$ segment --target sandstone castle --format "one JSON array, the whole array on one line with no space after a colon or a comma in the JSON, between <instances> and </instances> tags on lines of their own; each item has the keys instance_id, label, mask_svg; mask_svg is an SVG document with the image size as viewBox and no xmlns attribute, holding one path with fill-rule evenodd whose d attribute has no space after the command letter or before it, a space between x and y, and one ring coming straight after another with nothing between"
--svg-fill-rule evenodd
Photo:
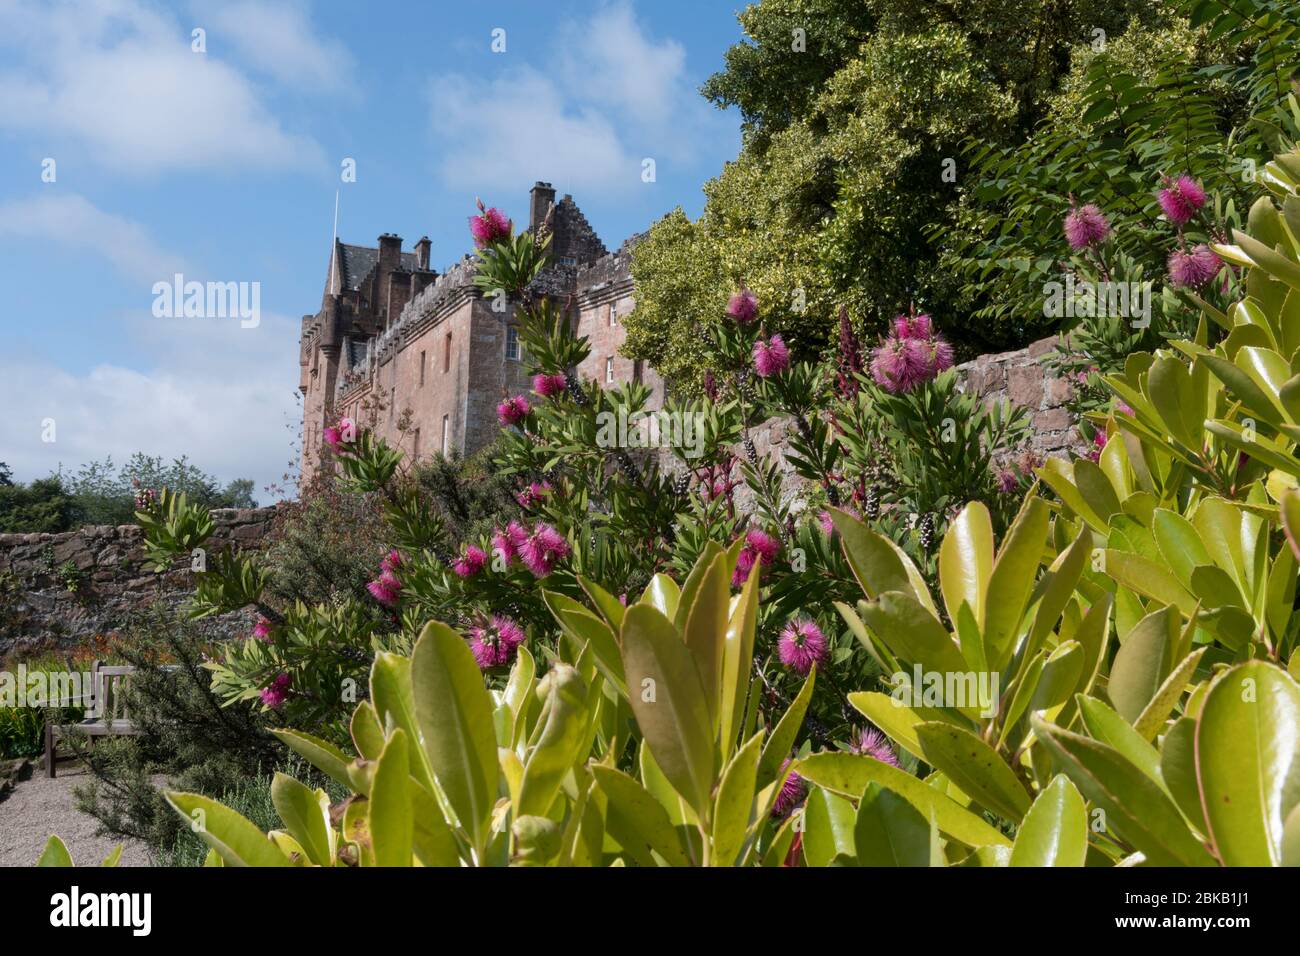
<instances>
[{"instance_id":1,"label":"sandstone castle","mask_svg":"<svg viewBox=\"0 0 1300 956\"><path fill-rule=\"evenodd\" d=\"M495 410L504 390L512 395L531 390L512 312L496 312L472 284L475 262L469 254L441 274L429 266L431 242L426 236L404 253L400 236L383 234L375 247L334 242L319 312L303 317L300 344L300 390L305 398L300 479L308 483L320 470L323 428L346 415L367 426L415 460L435 453L468 455L490 443L499 429ZM576 334L587 336L592 353L577 371L580 376L610 386L640 380L653 389L652 406L662 403L663 383L648 366L618 354L626 335L621 319L634 307L628 257L634 238L610 254L569 194L556 203L552 185L538 181L530 193L530 230L552 214L550 260L540 284L558 303L568 303Z\"/></svg>"}]
</instances>

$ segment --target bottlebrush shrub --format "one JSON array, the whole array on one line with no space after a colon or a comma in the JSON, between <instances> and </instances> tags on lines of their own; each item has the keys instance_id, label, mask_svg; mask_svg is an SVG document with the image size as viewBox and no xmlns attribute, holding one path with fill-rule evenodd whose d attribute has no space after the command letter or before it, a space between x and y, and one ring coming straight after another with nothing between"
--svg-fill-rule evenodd
<instances>
[{"instance_id":1,"label":"bottlebrush shrub","mask_svg":"<svg viewBox=\"0 0 1300 956\"><path fill-rule=\"evenodd\" d=\"M281 773L271 792L284 827L267 833L216 800L171 790L165 798L211 848L208 865L877 865L888 866L1277 865L1294 863L1300 757L1300 685L1278 666L1260 659L1212 669L1193 640L1198 610L1182 628L1177 605L1153 606L1111 655L1113 595L1091 579L1092 531L1082 526L1072 541L1035 494L996 548L987 509L973 503L954 522L941 547L941 598L957 634L941 624L937 604L913 563L891 542L838 508L830 515L866 600L838 608L866 649L901 672L933 674L955 687L968 675L999 675L1007 684L962 700L900 702L877 692L852 694L851 703L888 735L865 734L853 749L792 752L817 675L813 671L790 708L760 716L764 696L749 670L758 611L758 569L752 569L738 597L729 595L737 554L719 551L700 559L682 586L660 579L628 608L593 586L588 596L595 609L558 601L566 636L546 673L526 648L520 649L504 689L489 691L464 637L442 624L427 624L411 655L380 654L371 670L371 694L352 714L349 751L295 730L276 732L286 744L353 794L341 804ZM926 779L903 768L913 762L936 772Z\"/></svg>"},{"instance_id":2,"label":"bottlebrush shrub","mask_svg":"<svg viewBox=\"0 0 1300 956\"><path fill-rule=\"evenodd\" d=\"M1081 45L1077 63L1049 118L1025 143L1009 148L972 140L968 152L972 177L954 228L932 235L945 246L943 262L962 280L976 317L995 325L1013 323L1031 338L1061 329L1061 319L1044 314L1044 286L1072 268L1062 246L1061 220L1073 209L1095 204L1109 221L1111 233L1105 245L1112 278L1165 276L1171 254L1219 241L1218 226L1229 223L1252 201L1258 187L1252 174L1278 146L1283 130L1300 124L1300 113L1289 96L1298 40L1284 12L1285 0L1251 0L1239 5L1220 0L1179 0L1173 6L1191 22L1153 30L1138 28L1096 50ZM1200 309L1172 289L1154 299L1150 335L1194 326ZM1163 205L1159 195L1186 175L1214 198L1194 219L1180 224ZM1131 265L1116 269L1121 252Z\"/></svg>"}]
</instances>

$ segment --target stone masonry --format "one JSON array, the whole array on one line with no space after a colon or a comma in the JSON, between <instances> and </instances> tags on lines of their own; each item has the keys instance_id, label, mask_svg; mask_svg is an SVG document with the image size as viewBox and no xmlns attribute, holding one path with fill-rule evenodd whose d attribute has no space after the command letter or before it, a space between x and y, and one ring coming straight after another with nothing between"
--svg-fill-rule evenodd
<instances>
[{"instance_id":1,"label":"stone masonry","mask_svg":"<svg viewBox=\"0 0 1300 956\"><path fill-rule=\"evenodd\" d=\"M0 658L11 652L73 647L97 636L110 636L120 628L129 614L160 599L177 606L192 590L192 578L186 565L159 575L146 566L141 528L135 525L91 526L60 534L0 534ZM265 545L276 509L272 507L252 509L217 509L212 512L215 528L208 549L260 549ZM251 610L215 619L211 627L214 637L245 633L251 628Z\"/></svg>"}]
</instances>

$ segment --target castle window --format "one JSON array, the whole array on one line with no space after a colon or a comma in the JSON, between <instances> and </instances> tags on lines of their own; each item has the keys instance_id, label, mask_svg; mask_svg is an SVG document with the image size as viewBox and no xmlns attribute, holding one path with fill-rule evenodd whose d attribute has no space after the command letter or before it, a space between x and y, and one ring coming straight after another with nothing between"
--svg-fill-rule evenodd
<instances>
[{"instance_id":1,"label":"castle window","mask_svg":"<svg viewBox=\"0 0 1300 956\"><path fill-rule=\"evenodd\" d=\"M633 362L633 382L640 384L642 381L642 361L638 359Z\"/></svg>"},{"instance_id":2,"label":"castle window","mask_svg":"<svg viewBox=\"0 0 1300 956\"><path fill-rule=\"evenodd\" d=\"M508 326L506 332L506 343L505 348L507 360L516 361L520 361L520 345L517 328L513 326Z\"/></svg>"},{"instance_id":3,"label":"castle window","mask_svg":"<svg viewBox=\"0 0 1300 956\"><path fill-rule=\"evenodd\" d=\"M611 356L607 358L606 365L606 383L611 385L614 381L614 357Z\"/></svg>"},{"instance_id":4,"label":"castle window","mask_svg":"<svg viewBox=\"0 0 1300 956\"><path fill-rule=\"evenodd\" d=\"M452 337L452 333L448 332L445 336L444 341L444 373L450 372Z\"/></svg>"},{"instance_id":5,"label":"castle window","mask_svg":"<svg viewBox=\"0 0 1300 956\"><path fill-rule=\"evenodd\" d=\"M391 421L395 413L396 399L396 389L393 387L390 394L389 418Z\"/></svg>"},{"instance_id":6,"label":"castle window","mask_svg":"<svg viewBox=\"0 0 1300 956\"><path fill-rule=\"evenodd\" d=\"M415 428L413 435L413 445L412 460L418 460L420 452L420 428Z\"/></svg>"},{"instance_id":7,"label":"castle window","mask_svg":"<svg viewBox=\"0 0 1300 956\"><path fill-rule=\"evenodd\" d=\"M442 428L441 451L444 456L448 456L450 449L450 416L445 414L442 419Z\"/></svg>"},{"instance_id":8,"label":"castle window","mask_svg":"<svg viewBox=\"0 0 1300 956\"><path fill-rule=\"evenodd\" d=\"M618 324L618 313L616 308L612 303L609 307L609 319L608 323L610 327L616 327Z\"/></svg>"},{"instance_id":9,"label":"castle window","mask_svg":"<svg viewBox=\"0 0 1300 956\"><path fill-rule=\"evenodd\" d=\"M419 354L419 386L423 386L425 383L426 353L422 350Z\"/></svg>"},{"instance_id":10,"label":"castle window","mask_svg":"<svg viewBox=\"0 0 1300 956\"><path fill-rule=\"evenodd\" d=\"M559 261L561 265L571 267L576 266L577 262L576 258L571 256L562 256Z\"/></svg>"}]
</instances>

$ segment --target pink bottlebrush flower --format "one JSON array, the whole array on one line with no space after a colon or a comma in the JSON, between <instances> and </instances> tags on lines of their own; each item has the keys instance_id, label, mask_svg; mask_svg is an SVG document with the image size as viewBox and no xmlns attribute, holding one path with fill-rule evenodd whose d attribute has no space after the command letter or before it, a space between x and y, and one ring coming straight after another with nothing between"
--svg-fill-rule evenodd
<instances>
[{"instance_id":1,"label":"pink bottlebrush flower","mask_svg":"<svg viewBox=\"0 0 1300 956\"><path fill-rule=\"evenodd\" d=\"M526 417L532 409L525 396L519 395L505 400L498 405L497 410L498 419L501 425L506 426L516 425Z\"/></svg>"},{"instance_id":2,"label":"pink bottlebrush flower","mask_svg":"<svg viewBox=\"0 0 1300 956\"><path fill-rule=\"evenodd\" d=\"M907 392L932 377L934 367L932 349L926 341L913 338L891 337L874 351L871 366L872 377L880 387L893 394Z\"/></svg>"},{"instance_id":3,"label":"pink bottlebrush flower","mask_svg":"<svg viewBox=\"0 0 1300 956\"><path fill-rule=\"evenodd\" d=\"M336 452L340 451L343 445L351 442L355 434L355 425L349 417L341 417L336 426L327 426L323 431L324 441Z\"/></svg>"},{"instance_id":4,"label":"pink bottlebrush flower","mask_svg":"<svg viewBox=\"0 0 1300 956\"><path fill-rule=\"evenodd\" d=\"M1073 249L1081 251L1104 241L1110 235L1110 226L1107 219L1100 209L1094 204L1087 204L1082 206L1073 206L1064 218L1063 227L1069 244Z\"/></svg>"},{"instance_id":5,"label":"pink bottlebrush flower","mask_svg":"<svg viewBox=\"0 0 1300 956\"><path fill-rule=\"evenodd\" d=\"M278 709L286 701L291 681L290 675L282 671L273 680L271 684L261 690L260 697L263 704L270 709Z\"/></svg>"},{"instance_id":6,"label":"pink bottlebrush flower","mask_svg":"<svg viewBox=\"0 0 1300 956\"><path fill-rule=\"evenodd\" d=\"M807 795L807 785L803 778L795 772L791 772L785 777L771 810L771 816L778 819L782 819L790 815L803 801ZM788 758L783 762L781 773L785 774L790 762Z\"/></svg>"},{"instance_id":7,"label":"pink bottlebrush flower","mask_svg":"<svg viewBox=\"0 0 1300 956\"><path fill-rule=\"evenodd\" d=\"M755 564L767 566L773 563L780 550L780 541L771 535L758 529L752 529L745 535L745 544L738 556L736 568L733 574L732 585L738 587L743 586Z\"/></svg>"},{"instance_id":8,"label":"pink bottlebrush flower","mask_svg":"<svg viewBox=\"0 0 1300 956\"><path fill-rule=\"evenodd\" d=\"M778 655L783 665L802 676L806 676L815 665L819 666L824 665L829 655L829 646L823 633L812 620L803 619L789 622L781 633L778 643Z\"/></svg>"},{"instance_id":9,"label":"pink bottlebrush flower","mask_svg":"<svg viewBox=\"0 0 1300 956\"><path fill-rule=\"evenodd\" d=\"M549 575L558 561L568 557L571 549L566 538L550 525L543 524L537 527L520 550L520 557L527 568L538 578Z\"/></svg>"},{"instance_id":10,"label":"pink bottlebrush flower","mask_svg":"<svg viewBox=\"0 0 1300 956\"><path fill-rule=\"evenodd\" d=\"M1188 175L1182 175L1175 181L1165 180L1167 185L1158 192L1158 201L1167 218L1177 225L1182 226L1191 220L1206 201L1206 193L1202 186Z\"/></svg>"},{"instance_id":11,"label":"pink bottlebrush flower","mask_svg":"<svg viewBox=\"0 0 1300 956\"><path fill-rule=\"evenodd\" d=\"M863 728L853 746L853 751L860 755L864 755L895 767L899 767L899 761L886 736L874 728Z\"/></svg>"},{"instance_id":12,"label":"pink bottlebrush flower","mask_svg":"<svg viewBox=\"0 0 1300 956\"><path fill-rule=\"evenodd\" d=\"M1010 494L1016 491L1019 485L1019 480L1017 474L1011 468L1004 468L999 471L996 479L998 490L1004 494Z\"/></svg>"},{"instance_id":13,"label":"pink bottlebrush flower","mask_svg":"<svg viewBox=\"0 0 1300 956\"><path fill-rule=\"evenodd\" d=\"M390 570L384 568L378 580L386 589L395 592L402 590L402 583L398 577Z\"/></svg>"},{"instance_id":14,"label":"pink bottlebrush flower","mask_svg":"<svg viewBox=\"0 0 1300 956\"><path fill-rule=\"evenodd\" d=\"M823 510L819 512L818 521L820 528L825 535L830 536L834 534L834 526L831 515L828 511Z\"/></svg>"},{"instance_id":15,"label":"pink bottlebrush flower","mask_svg":"<svg viewBox=\"0 0 1300 956\"><path fill-rule=\"evenodd\" d=\"M476 661L481 669L509 664L513 660L517 648L525 639L525 632L515 621L501 615L494 615L488 627L478 626L470 630L470 645Z\"/></svg>"},{"instance_id":16,"label":"pink bottlebrush flower","mask_svg":"<svg viewBox=\"0 0 1300 956\"><path fill-rule=\"evenodd\" d=\"M1168 269L1171 282L1175 287L1199 288L1213 279L1223 266L1222 261L1207 244L1198 244L1190 253L1182 250L1176 250L1168 257Z\"/></svg>"},{"instance_id":17,"label":"pink bottlebrush flower","mask_svg":"<svg viewBox=\"0 0 1300 956\"><path fill-rule=\"evenodd\" d=\"M539 374L533 377L533 387L535 392L544 397L549 398L564 393L567 387L567 377L563 373Z\"/></svg>"},{"instance_id":18,"label":"pink bottlebrush flower","mask_svg":"<svg viewBox=\"0 0 1300 956\"><path fill-rule=\"evenodd\" d=\"M476 247L484 248L510 236L513 226L512 222L496 207L487 208L478 200L479 215L469 217L469 225Z\"/></svg>"},{"instance_id":19,"label":"pink bottlebrush flower","mask_svg":"<svg viewBox=\"0 0 1300 956\"><path fill-rule=\"evenodd\" d=\"M394 607L398 602L399 595L398 591L390 588L385 584L382 578L367 583L367 590L377 601L387 607Z\"/></svg>"},{"instance_id":20,"label":"pink bottlebrush flower","mask_svg":"<svg viewBox=\"0 0 1300 956\"><path fill-rule=\"evenodd\" d=\"M933 321L930 315L922 313L914 315L899 314L893 321L894 335L900 339L912 339L927 340L932 337Z\"/></svg>"},{"instance_id":21,"label":"pink bottlebrush flower","mask_svg":"<svg viewBox=\"0 0 1300 956\"><path fill-rule=\"evenodd\" d=\"M253 627L252 636L257 639L269 643L271 639L272 631L272 626L270 621L263 616L259 616Z\"/></svg>"},{"instance_id":22,"label":"pink bottlebrush flower","mask_svg":"<svg viewBox=\"0 0 1300 956\"><path fill-rule=\"evenodd\" d=\"M932 368L936 374L952 367L954 363L954 353L951 345L940 336L936 335L933 340Z\"/></svg>"},{"instance_id":23,"label":"pink bottlebrush flower","mask_svg":"<svg viewBox=\"0 0 1300 956\"><path fill-rule=\"evenodd\" d=\"M529 538L529 532L517 521L511 521L505 530L497 529L494 533L492 541L493 550L498 553L506 564L512 563L520 554L522 548Z\"/></svg>"},{"instance_id":24,"label":"pink bottlebrush flower","mask_svg":"<svg viewBox=\"0 0 1300 956\"><path fill-rule=\"evenodd\" d=\"M741 325L749 324L757 317L757 297L747 288L742 286L741 290L730 296L727 307L727 314Z\"/></svg>"},{"instance_id":25,"label":"pink bottlebrush flower","mask_svg":"<svg viewBox=\"0 0 1300 956\"><path fill-rule=\"evenodd\" d=\"M389 551L389 554L381 561L381 568L385 571L394 572L401 567L403 562L400 553L395 549Z\"/></svg>"},{"instance_id":26,"label":"pink bottlebrush flower","mask_svg":"<svg viewBox=\"0 0 1300 956\"><path fill-rule=\"evenodd\" d=\"M620 603L623 607L627 607L628 603L628 597L627 592L624 592L619 595L619 599Z\"/></svg>"},{"instance_id":27,"label":"pink bottlebrush flower","mask_svg":"<svg viewBox=\"0 0 1300 956\"><path fill-rule=\"evenodd\" d=\"M766 343L761 339L756 340L753 347L753 355L755 368L759 376L764 378L784 372L790 367L790 355L789 350L779 334L773 334Z\"/></svg>"},{"instance_id":28,"label":"pink bottlebrush flower","mask_svg":"<svg viewBox=\"0 0 1300 956\"><path fill-rule=\"evenodd\" d=\"M482 571L486 564L487 554L479 547L471 545L466 547L464 552L453 564L453 571L458 577L465 578L471 577Z\"/></svg>"},{"instance_id":29,"label":"pink bottlebrush flower","mask_svg":"<svg viewBox=\"0 0 1300 956\"><path fill-rule=\"evenodd\" d=\"M520 506L526 508L546 497L551 492L551 486L549 482L542 481L541 483L533 482L523 491L515 497Z\"/></svg>"}]
</instances>

